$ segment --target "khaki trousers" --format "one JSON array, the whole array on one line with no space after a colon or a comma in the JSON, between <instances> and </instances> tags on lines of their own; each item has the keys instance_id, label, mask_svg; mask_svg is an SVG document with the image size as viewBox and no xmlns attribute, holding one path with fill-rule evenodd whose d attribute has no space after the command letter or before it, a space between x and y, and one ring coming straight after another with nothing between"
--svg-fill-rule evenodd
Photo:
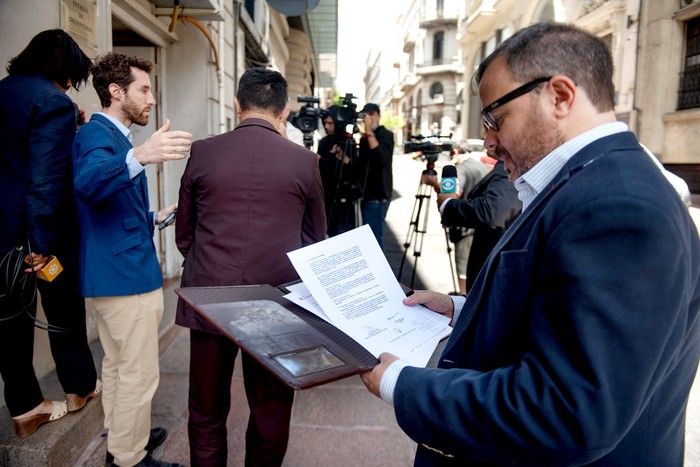
<instances>
[{"instance_id":1,"label":"khaki trousers","mask_svg":"<svg viewBox=\"0 0 700 467\"><path fill-rule=\"evenodd\" d=\"M159 360L158 327L163 315L163 292L161 288L140 295L90 298L95 307L99 334L104 353L102 369L104 425L108 432L108 450L114 457L114 463L124 467L133 466L146 456L145 447L148 441L151 425L151 402L159 381Z\"/></svg>"}]
</instances>

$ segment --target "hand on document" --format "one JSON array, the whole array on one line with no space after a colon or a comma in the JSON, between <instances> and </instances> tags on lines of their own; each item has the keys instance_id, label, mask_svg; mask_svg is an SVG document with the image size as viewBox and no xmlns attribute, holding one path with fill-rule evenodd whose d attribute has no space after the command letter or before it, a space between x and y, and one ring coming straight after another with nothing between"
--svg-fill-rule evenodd
<instances>
[{"instance_id":1,"label":"hand on document","mask_svg":"<svg viewBox=\"0 0 700 467\"><path fill-rule=\"evenodd\" d=\"M403 299L403 303L408 306L421 305L439 314L452 319L454 314L454 303L449 296L441 293L427 290L416 290L413 294Z\"/></svg>"}]
</instances>

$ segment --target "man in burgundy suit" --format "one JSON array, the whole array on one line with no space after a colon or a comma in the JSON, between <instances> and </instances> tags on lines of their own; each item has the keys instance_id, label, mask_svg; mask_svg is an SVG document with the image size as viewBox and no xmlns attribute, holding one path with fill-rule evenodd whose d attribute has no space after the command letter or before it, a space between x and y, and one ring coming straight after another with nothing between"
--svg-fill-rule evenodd
<instances>
[{"instance_id":1,"label":"man in burgundy suit","mask_svg":"<svg viewBox=\"0 0 700 467\"><path fill-rule=\"evenodd\" d=\"M193 143L189 161L181 182L176 227L177 246L185 258L181 286L214 286L264 284L279 285L299 278L285 253L324 239L325 232L323 193L316 155L279 134L277 130L286 112L288 99L287 83L279 72L257 68L247 70L241 78L235 102L241 123L230 132ZM226 422L230 407L230 385L238 347L183 302L179 300L176 323L191 329L189 413L188 427L192 466L227 466L227 443ZM281 466L286 451L294 392L244 354L242 358L245 386L250 412L246 438L246 465Z\"/></svg>"}]
</instances>

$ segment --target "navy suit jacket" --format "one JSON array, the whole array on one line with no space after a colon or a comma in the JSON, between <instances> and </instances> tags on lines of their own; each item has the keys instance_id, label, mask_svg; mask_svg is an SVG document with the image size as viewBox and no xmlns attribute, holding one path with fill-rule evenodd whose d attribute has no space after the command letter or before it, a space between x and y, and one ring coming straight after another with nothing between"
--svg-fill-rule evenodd
<instances>
[{"instance_id":1,"label":"navy suit jacket","mask_svg":"<svg viewBox=\"0 0 700 467\"><path fill-rule=\"evenodd\" d=\"M75 136L76 124L74 104L68 96L62 92L48 79L38 76L9 76L0 81L0 195L2 199L0 206L0 255L29 240L33 251L47 255L56 255L61 262L75 260L77 249L77 227L75 202L72 185L71 145Z\"/></svg>"},{"instance_id":2,"label":"navy suit jacket","mask_svg":"<svg viewBox=\"0 0 700 467\"><path fill-rule=\"evenodd\" d=\"M96 114L77 133L73 147L73 159L75 170L74 186L78 202L78 212L80 227L80 268L81 288L85 297L121 296L150 292L162 286L162 275L156 254L153 239L154 229L153 212L149 212L149 203L145 170L131 180L126 163L126 154L133 147L126 137L106 117Z\"/></svg>"},{"instance_id":3,"label":"navy suit jacket","mask_svg":"<svg viewBox=\"0 0 700 467\"><path fill-rule=\"evenodd\" d=\"M516 465L679 466L683 465L685 408L700 356L698 313L700 306L700 247L696 228L678 196L629 132L601 138L580 150L506 232L490 256L467 299L436 369L405 368L400 374L395 391L395 412L401 428L419 444L416 465Z\"/></svg>"}]
</instances>

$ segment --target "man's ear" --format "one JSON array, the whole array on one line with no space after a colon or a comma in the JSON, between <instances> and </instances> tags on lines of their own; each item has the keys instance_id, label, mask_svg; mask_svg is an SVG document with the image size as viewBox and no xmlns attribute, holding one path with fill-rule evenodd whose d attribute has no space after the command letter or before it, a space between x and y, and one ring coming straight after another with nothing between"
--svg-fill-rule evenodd
<instances>
[{"instance_id":1,"label":"man's ear","mask_svg":"<svg viewBox=\"0 0 700 467\"><path fill-rule=\"evenodd\" d=\"M555 116L559 117L563 117L571 113L578 94L578 90L576 85L572 79L563 75L557 75L552 77L548 84L553 92L553 99Z\"/></svg>"},{"instance_id":2,"label":"man's ear","mask_svg":"<svg viewBox=\"0 0 700 467\"><path fill-rule=\"evenodd\" d=\"M114 100L120 101L125 93L125 90L121 87L114 83L110 83L108 89L111 96Z\"/></svg>"},{"instance_id":3,"label":"man's ear","mask_svg":"<svg viewBox=\"0 0 700 467\"><path fill-rule=\"evenodd\" d=\"M281 121L285 121L288 117L290 113L289 103L287 103L282 111L282 112L278 117Z\"/></svg>"},{"instance_id":4,"label":"man's ear","mask_svg":"<svg viewBox=\"0 0 700 467\"><path fill-rule=\"evenodd\" d=\"M238 119L240 120L241 114L241 108L240 103L236 96L234 96L234 102L237 114Z\"/></svg>"}]
</instances>

